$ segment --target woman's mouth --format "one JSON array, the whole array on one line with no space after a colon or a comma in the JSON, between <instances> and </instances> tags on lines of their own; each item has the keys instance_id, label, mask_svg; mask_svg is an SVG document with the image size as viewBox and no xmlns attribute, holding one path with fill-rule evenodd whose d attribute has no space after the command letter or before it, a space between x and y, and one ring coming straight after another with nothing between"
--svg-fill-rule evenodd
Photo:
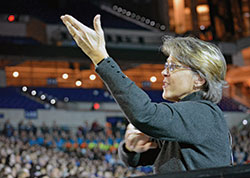
<instances>
[{"instance_id":1,"label":"woman's mouth","mask_svg":"<svg viewBox=\"0 0 250 178\"><path fill-rule=\"evenodd\" d=\"M165 81L163 81L163 86L161 87L166 88L169 84L169 83Z\"/></svg>"}]
</instances>

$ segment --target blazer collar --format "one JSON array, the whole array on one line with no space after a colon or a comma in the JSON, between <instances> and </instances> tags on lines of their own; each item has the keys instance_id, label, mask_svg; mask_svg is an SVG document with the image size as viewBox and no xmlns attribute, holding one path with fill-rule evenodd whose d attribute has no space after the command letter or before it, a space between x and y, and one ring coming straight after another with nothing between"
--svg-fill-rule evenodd
<instances>
[{"instance_id":1,"label":"blazer collar","mask_svg":"<svg viewBox=\"0 0 250 178\"><path fill-rule=\"evenodd\" d=\"M179 101L193 101L202 100L203 99L202 94L202 92L198 91L199 92L194 92L186 96L182 99Z\"/></svg>"}]
</instances>

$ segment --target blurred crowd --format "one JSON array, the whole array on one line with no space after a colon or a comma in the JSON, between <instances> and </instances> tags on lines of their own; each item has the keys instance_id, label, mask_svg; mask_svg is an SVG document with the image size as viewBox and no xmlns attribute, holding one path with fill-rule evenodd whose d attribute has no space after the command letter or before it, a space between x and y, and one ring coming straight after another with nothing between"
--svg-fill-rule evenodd
<instances>
[{"instance_id":1,"label":"blurred crowd","mask_svg":"<svg viewBox=\"0 0 250 178\"><path fill-rule=\"evenodd\" d=\"M238 127L234 127L231 129L232 139L233 156L234 162L235 165L244 164L249 164L250 162L250 124L246 124L248 125L242 125Z\"/></svg>"},{"instance_id":2,"label":"blurred crowd","mask_svg":"<svg viewBox=\"0 0 250 178\"><path fill-rule=\"evenodd\" d=\"M17 127L14 127L8 119L0 128L0 178L25 178L29 177L46 178L114 178L139 176L152 174L152 167L148 166L136 168L128 168L122 164L118 157L117 149L125 133L126 127L126 123L120 121L115 124L107 122L105 126L102 126L96 121L90 124L86 122L81 126L74 130L66 127L59 127L55 121L50 127L44 123L39 127L35 126L31 120L23 120L19 122ZM250 124L239 127L234 127L231 129L232 139L233 157L235 165L242 164L246 164L250 163Z\"/></svg>"},{"instance_id":3,"label":"blurred crowd","mask_svg":"<svg viewBox=\"0 0 250 178\"><path fill-rule=\"evenodd\" d=\"M0 137L0 178L12 178L16 177L21 178L31 177L44 178L104 178L142 176L140 175L152 174L152 167L128 168L123 165L119 159L117 151L119 144L123 138L125 132L126 126L124 122L118 122L114 125L108 122L103 127L96 121L89 125L87 121L81 126L74 130L66 127L60 127L54 122L52 126L48 127L44 122L41 127L35 126L30 119L25 123L21 120L17 127L13 127L10 121L7 119L2 127Z\"/></svg>"}]
</instances>

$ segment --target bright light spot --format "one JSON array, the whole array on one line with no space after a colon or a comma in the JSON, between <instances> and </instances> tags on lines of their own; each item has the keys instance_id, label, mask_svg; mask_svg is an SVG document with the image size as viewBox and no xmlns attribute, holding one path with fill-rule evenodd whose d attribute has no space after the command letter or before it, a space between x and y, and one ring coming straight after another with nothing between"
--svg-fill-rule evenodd
<instances>
[{"instance_id":1,"label":"bright light spot","mask_svg":"<svg viewBox=\"0 0 250 178\"><path fill-rule=\"evenodd\" d=\"M69 75L66 73L65 72L62 76L63 79L68 79Z\"/></svg>"},{"instance_id":2,"label":"bright light spot","mask_svg":"<svg viewBox=\"0 0 250 178\"><path fill-rule=\"evenodd\" d=\"M200 30L205 30L205 26L203 25L201 25L200 28Z\"/></svg>"},{"instance_id":3,"label":"bright light spot","mask_svg":"<svg viewBox=\"0 0 250 178\"><path fill-rule=\"evenodd\" d=\"M45 100L46 98L47 97L43 94L40 96L41 100Z\"/></svg>"},{"instance_id":4,"label":"bright light spot","mask_svg":"<svg viewBox=\"0 0 250 178\"><path fill-rule=\"evenodd\" d=\"M153 83L157 81L157 78L154 76L153 75L150 79L151 82Z\"/></svg>"},{"instance_id":5,"label":"bright light spot","mask_svg":"<svg viewBox=\"0 0 250 178\"><path fill-rule=\"evenodd\" d=\"M13 15L9 15L8 17L8 21L11 22L13 22L15 20L15 16Z\"/></svg>"},{"instance_id":6,"label":"bright light spot","mask_svg":"<svg viewBox=\"0 0 250 178\"><path fill-rule=\"evenodd\" d=\"M200 14L203 13L208 13L209 11L209 6L206 4L202 4L204 5L199 5L196 7L196 11Z\"/></svg>"},{"instance_id":7,"label":"bright light spot","mask_svg":"<svg viewBox=\"0 0 250 178\"><path fill-rule=\"evenodd\" d=\"M78 79L75 83L76 86L81 86L82 84L83 83L79 80Z\"/></svg>"},{"instance_id":8,"label":"bright light spot","mask_svg":"<svg viewBox=\"0 0 250 178\"><path fill-rule=\"evenodd\" d=\"M243 125L247 125L248 122L245 118L242 122Z\"/></svg>"},{"instance_id":9,"label":"bright light spot","mask_svg":"<svg viewBox=\"0 0 250 178\"><path fill-rule=\"evenodd\" d=\"M91 74L89 77L90 80L95 80L96 79L96 75L95 74Z\"/></svg>"},{"instance_id":10,"label":"bright light spot","mask_svg":"<svg viewBox=\"0 0 250 178\"><path fill-rule=\"evenodd\" d=\"M129 12L128 10L126 13L127 16L130 16L131 14L130 10Z\"/></svg>"},{"instance_id":11,"label":"bright light spot","mask_svg":"<svg viewBox=\"0 0 250 178\"><path fill-rule=\"evenodd\" d=\"M25 92L29 89L25 86L23 86L22 89L23 92Z\"/></svg>"},{"instance_id":12,"label":"bright light spot","mask_svg":"<svg viewBox=\"0 0 250 178\"><path fill-rule=\"evenodd\" d=\"M95 109L93 110L98 110L100 108L100 104L98 103L94 103L93 108Z\"/></svg>"},{"instance_id":13,"label":"bright light spot","mask_svg":"<svg viewBox=\"0 0 250 178\"><path fill-rule=\"evenodd\" d=\"M56 100L55 99L51 99L50 102L51 104L55 104L56 102Z\"/></svg>"},{"instance_id":14,"label":"bright light spot","mask_svg":"<svg viewBox=\"0 0 250 178\"><path fill-rule=\"evenodd\" d=\"M19 72L18 71L14 71L13 73L13 77L17 78L19 76Z\"/></svg>"},{"instance_id":15,"label":"bright light spot","mask_svg":"<svg viewBox=\"0 0 250 178\"><path fill-rule=\"evenodd\" d=\"M150 24L150 20L148 19L146 19L145 23L148 24Z\"/></svg>"},{"instance_id":16,"label":"bright light spot","mask_svg":"<svg viewBox=\"0 0 250 178\"><path fill-rule=\"evenodd\" d=\"M160 28L161 30L165 30L166 29L165 25L161 25Z\"/></svg>"},{"instance_id":17,"label":"bright light spot","mask_svg":"<svg viewBox=\"0 0 250 178\"><path fill-rule=\"evenodd\" d=\"M150 24L152 26L156 25L155 24L155 21L151 21Z\"/></svg>"},{"instance_id":18,"label":"bright light spot","mask_svg":"<svg viewBox=\"0 0 250 178\"><path fill-rule=\"evenodd\" d=\"M31 93L32 96L34 96L38 93L34 90L32 90Z\"/></svg>"}]
</instances>

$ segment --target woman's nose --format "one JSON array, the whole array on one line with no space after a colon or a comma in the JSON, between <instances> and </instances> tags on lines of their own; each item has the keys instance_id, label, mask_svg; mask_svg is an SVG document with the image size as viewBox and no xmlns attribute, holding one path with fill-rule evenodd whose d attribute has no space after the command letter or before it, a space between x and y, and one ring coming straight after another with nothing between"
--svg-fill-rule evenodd
<instances>
[{"instance_id":1,"label":"woman's nose","mask_svg":"<svg viewBox=\"0 0 250 178\"><path fill-rule=\"evenodd\" d=\"M166 77L170 75L167 69L163 69L161 73L163 77Z\"/></svg>"}]
</instances>

